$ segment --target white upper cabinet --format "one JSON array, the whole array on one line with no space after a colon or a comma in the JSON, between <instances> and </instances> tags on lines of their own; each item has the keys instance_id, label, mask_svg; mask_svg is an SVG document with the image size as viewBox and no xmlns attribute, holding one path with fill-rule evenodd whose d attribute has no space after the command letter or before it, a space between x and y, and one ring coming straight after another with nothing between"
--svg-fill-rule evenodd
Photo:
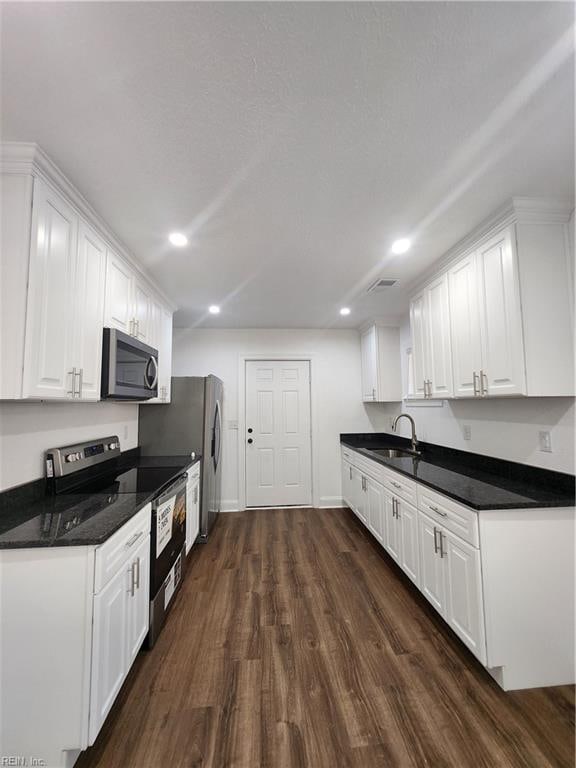
<instances>
[{"instance_id":1,"label":"white upper cabinet","mask_svg":"<svg viewBox=\"0 0 576 768\"><path fill-rule=\"evenodd\" d=\"M72 359L73 367L80 371L78 386L80 398L86 400L98 400L100 396L102 340L106 254L106 245L84 221L80 220L78 236L78 245L75 282L76 316L73 332Z\"/></svg>"},{"instance_id":2,"label":"white upper cabinet","mask_svg":"<svg viewBox=\"0 0 576 768\"><path fill-rule=\"evenodd\" d=\"M362 398L364 402L385 402L398 401L402 399L401 383L399 329L394 327L382 326L374 324L361 333L361 341Z\"/></svg>"},{"instance_id":3,"label":"white upper cabinet","mask_svg":"<svg viewBox=\"0 0 576 768\"><path fill-rule=\"evenodd\" d=\"M71 361L72 332L75 311L74 288L78 226L78 217L70 206L45 183L36 178L34 185L26 323L23 386L23 397L65 399L71 395L77 384L77 378L72 370Z\"/></svg>"},{"instance_id":4,"label":"white upper cabinet","mask_svg":"<svg viewBox=\"0 0 576 768\"><path fill-rule=\"evenodd\" d=\"M480 325L482 352L482 369L480 373L480 385L483 395L498 395L526 394L526 384L519 286L513 227L506 229L480 246L477 251L478 272L477 277L480 300Z\"/></svg>"},{"instance_id":5,"label":"white upper cabinet","mask_svg":"<svg viewBox=\"0 0 576 768\"><path fill-rule=\"evenodd\" d=\"M154 312L154 301L150 290L127 262L109 250L107 260L105 300L105 327L111 327L122 331L154 347L157 336L157 317Z\"/></svg>"},{"instance_id":6,"label":"white upper cabinet","mask_svg":"<svg viewBox=\"0 0 576 768\"><path fill-rule=\"evenodd\" d=\"M452 352L454 391L455 397L473 397L480 393L480 371L482 367L482 357L480 331L479 300L477 288L476 255L472 253L459 261L449 272L450 317L451 323L450 328Z\"/></svg>"},{"instance_id":7,"label":"white upper cabinet","mask_svg":"<svg viewBox=\"0 0 576 768\"><path fill-rule=\"evenodd\" d=\"M1 299L0 310L0 399L96 400L100 398L102 336L104 327L113 327L132 335L149 344L154 336L164 359L162 401L168 401L170 384L172 311L158 298L139 270L108 247L115 239L87 204L37 146L25 144L0 144L1 177L0 280ZM155 322L152 307L155 302L158 308Z\"/></svg>"},{"instance_id":8,"label":"white upper cabinet","mask_svg":"<svg viewBox=\"0 0 576 768\"><path fill-rule=\"evenodd\" d=\"M414 378L414 391L411 397L420 398L424 398L428 396L427 372L428 372L427 355L427 337L426 294L423 292L413 298L410 305L410 319L412 342L412 355Z\"/></svg>"},{"instance_id":9,"label":"white upper cabinet","mask_svg":"<svg viewBox=\"0 0 576 768\"><path fill-rule=\"evenodd\" d=\"M568 230L572 207L569 203L515 197L511 206L476 238L470 238L449 264L447 275L442 274L412 298L410 316L413 350L415 397L567 396L574 395L574 363L573 298L570 288L574 257L569 247Z\"/></svg>"},{"instance_id":10,"label":"white upper cabinet","mask_svg":"<svg viewBox=\"0 0 576 768\"><path fill-rule=\"evenodd\" d=\"M128 334L132 335L133 322L132 301L132 271L128 264L112 251L108 249L107 258L105 302L105 326L115 328Z\"/></svg>"},{"instance_id":11,"label":"white upper cabinet","mask_svg":"<svg viewBox=\"0 0 576 768\"><path fill-rule=\"evenodd\" d=\"M452 375L450 341L448 294L448 282L447 275L442 275L431 283L411 301L410 313L412 334L412 355L414 370L414 398L444 398L452 396Z\"/></svg>"}]
</instances>

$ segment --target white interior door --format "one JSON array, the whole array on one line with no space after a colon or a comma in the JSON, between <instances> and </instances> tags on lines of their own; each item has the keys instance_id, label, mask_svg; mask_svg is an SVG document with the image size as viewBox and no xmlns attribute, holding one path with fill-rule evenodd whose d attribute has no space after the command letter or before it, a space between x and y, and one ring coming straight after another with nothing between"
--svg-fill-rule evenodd
<instances>
[{"instance_id":1,"label":"white interior door","mask_svg":"<svg viewBox=\"0 0 576 768\"><path fill-rule=\"evenodd\" d=\"M246 368L246 467L246 506L269 506L312 505L311 474L310 367L309 361L246 361Z\"/></svg>"}]
</instances>

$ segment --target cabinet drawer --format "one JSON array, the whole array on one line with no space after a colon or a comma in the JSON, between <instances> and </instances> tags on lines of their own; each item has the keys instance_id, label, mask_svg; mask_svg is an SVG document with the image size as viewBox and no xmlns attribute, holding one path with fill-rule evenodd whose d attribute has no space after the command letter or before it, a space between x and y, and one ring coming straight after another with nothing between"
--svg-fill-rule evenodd
<instances>
[{"instance_id":1,"label":"cabinet drawer","mask_svg":"<svg viewBox=\"0 0 576 768\"><path fill-rule=\"evenodd\" d=\"M95 579L94 590L97 594L130 558L144 537L150 533L151 523L151 505L150 502L108 540L96 549L95 560Z\"/></svg>"},{"instance_id":2,"label":"cabinet drawer","mask_svg":"<svg viewBox=\"0 0 576 768\"><path fill-rule=\"evenodd\" d=\"M358 455L351 449L347 447L341 446L341 452L342 458L350 463L354 463L354 460Z\"/></svg>"},{"instance_id":3,"label":"cabinet drawer","mask_svg":"<svg viewBox=\"0 0 576 768\"><path fill-rule=\"evenodd\" d=\"M449 530L475 547L479 547L478 516L476 512L422 485L418 485L418 508Z\"/></svg>"},{"instance_id":4,"label":"cabinet drawer","mask_svg":"<svg viewBox=\"0 0 576 768\"><path fill-rule=\"evenodd\" d=\"M369 476L379 482L382 482L383 466L377 462L371 460L364 456L359 454L355 454L352 461L353 465L363 474Z\"/></svg>"},{"instance_id":5,"label":"cabinet drawer","mask_svg":"<svg viewBox=\"0 0 576 768\"><path fill-rule=\"evenodd\" d=\"M417 486L415 482L404 476L383 466L381 475L384 486L396 496L400 497L411 504L415 507L417 506Z\"/></svg>"}]
</instances>

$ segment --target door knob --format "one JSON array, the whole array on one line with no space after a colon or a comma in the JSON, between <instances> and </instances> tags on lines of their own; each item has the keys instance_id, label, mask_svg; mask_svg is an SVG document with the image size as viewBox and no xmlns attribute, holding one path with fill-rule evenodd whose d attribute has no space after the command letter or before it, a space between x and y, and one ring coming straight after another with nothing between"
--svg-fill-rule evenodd
<instances>
[{"instance_id":1,"label":"door knob","mask_svg":"<svg viewBox=\"0 0 576 768\"><path fill-rule=\"evenodd\" d=\"M250 435L253 431L253 429L252 428L248 428L248 430L247 430Z\"/></svg>"},{"instance_id":2,"label":"door knob","mask_svg":"<svg viewBox=\"0 0 576 768\"><path fill-rule=\"evenodd\" d=\"M253 439L252 438L248 438L247 442L249 443L247 444L251 444L253 443Z\"/></svg>"}]
</instances>

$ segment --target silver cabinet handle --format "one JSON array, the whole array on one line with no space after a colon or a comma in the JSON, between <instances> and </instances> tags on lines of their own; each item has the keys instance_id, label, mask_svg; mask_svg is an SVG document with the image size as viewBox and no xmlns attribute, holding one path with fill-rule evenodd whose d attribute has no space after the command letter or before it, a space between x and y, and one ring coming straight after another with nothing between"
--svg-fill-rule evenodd
<instances>
[{"instance_id":1,"label":"silver cabinet handle","mask_svg":"<svg viewBox=\"0 0 576 768\"><path fill-rule=\"evenodd\" d=\"M80 368L78 372L78 397L80 398L82 397L83 381L83 368Z\"/></svg>"},{"instance_id":2,"label":"silver cabinet handle","mask_svg":"<svg viewBox=\"0 0 576 768\"><path fill-rule=\"evenodd\" d=\"M428 380L424 379L423 384L423 394L424 398L427 398L427 381Z\"/></svg>"},{"instance_id":3,"label":"silver cabinet handle","mask_svg":"<svg viewBox=\"0 0 576 768\"><path fill-rule=\"evenodd\" d=\"M352 476L353 474L352 470L352 466L350 466L349 469L349 479L352 480Z\"/></svg>"},{"instance_id":4,"label":"silver cabinet handle","mask_svg":"<svg viewBox=\"0 0 576 768\"><path fill-rule=\"evenodd\" d=\"M143 535L143 534L142 530L132 536L126 543L125 545L125 549L131 548Z\"/></svg>"},{"instance_id":5,"label":"silver cabinet handle","mask_svg":"<svg viewBox=\"0 0 576 768\"><path fill-rule=\"evenodd\" d=\"M432 396L432 382L431 380L427 380L428 390L428 398L431 398Z\"/></svg>"},{"instance_id":6,"label":"silver cabinet handle","mask_svg":"<svg viewBox=\"0 0 576 768\"><path fill-rule=\"evenodd\" d=\"M475 370L473 373L473 392L474 396L476 396L480 395L479 378L479 377Z\"/></svg>"},{"instance_id":7,"label":"silver cabinet handle","mask_svg":"<svg viewBox=\"0 0 576 768\"><path fill-rule=\"evenodd\" d=\"M140 560L139 556L136 560L136 588L139 589L140 587Z\"/></svg>"},{"instance_id":8,"label":"silver cabinet handle","mask_svg":"<svg viewBox=\"0 0 576 768\"><path fill-rule=\"evenodd\" d=\"M129 335L134 336L134 319L130 319L129 322Z\"/></svg>"},{"instance_id":9,"label":"silver cabinet handle","mask_svg":"<svg viewBox=\"0 0 576 768\"><path fill-rule=\"evenodd\" d=\"M480 377L481 395L483 396L488 394L488 380L487 375L482 369L480 372Z\"/></svg>"},{"instance_id":10,"label":"silver cabinet handle","mask_svg":"<svg viewBox=\"0 0 576 768\"><path fill-rule=\"evenodd\" d=\"M443 517L447 517L447 513L441 510L437 507L433 505L429 505L429 508L433 511L439 515Z\"/></svg>"},{"instance_id":11,"label":"silver cabinet handle","mask_svg":"<svg viewBox=\"0 0 576 768\"><path fill-rule=\"evenodd\" d=\"M72 379L72 389L67 391L67 394L71 395L73 399L76 395L76 391L75 387L76 381L77 370L74 366L71 371L68 371L68 374L71 375Z\"/></svg>"},{"instance_id":12,"label":"silver cabinet handle","mask_svg":"<svg viewBox=\"0 0 576 768\"><path fill-rule=\"evenodd\" d=\"M399 520L400 518L399 506L399 502L398 499L395 499L396 511L396 519Z\"/></svg>"},{"instance_id":13,"label":"silver cabinet handle","mask_svg":"<svg viewBox=\"0 0 576 768\"><path fill-rule=\"evenodd\" d=\"M440 548L440 557L443 559L446 553L444 549L443 548L443 542L444 534L439 529L438 534L439 532Z\"/></svg>"},{"instance_id":14,"label":"silver cabinet handle","mask_svg":"<svg viewBox=\"0 0 576 768\"><path fill-rule=\"evenodd\" d=\"M193 502L196 504L198 501L198 486L195 486L194 491L194 495Z\"/></svg>"},{"instance_id":15,"label":"silver cabinet handle","mask_svg":"<svg viewBox=\"0 0 576 768\"><path fill-rule=\"evenodd\" d=\"M135 562L132 562L130 567L128 571L130 580L130 586L127 592L133 597L135 593Z\"/></svg>"},{"instance_id":16,"label":"silver cabinet handle","mask_svg":"<svg viewBox=\"0 0 576 768\"><path fill-rule=\"evenodd\" d=\"M396 488L400 488L402 487L401 484L400 484L395 481L391 481L392 485L396 487Z\"/></svg>"},{"instance_id":17,"label":"silver cabinet handle","mask_svg":"<svg viewBox=\"0 0 576 768\"><path fill-rule=\"evenodd\" d=\"M434 548L435 554L437 554L439 550L438 547L437 538L437 534L439 533L438 529L434 526Z\"/></svg>"},{"instance_id":18,"label":"silver cabinet handle","mask_svg":"<svg viewBox=\"0 0 576 768\"><path fill-rule=\"evenodd\" d=\"M373 388L372 393L372 398L375 402L376 400L376 390L377 389Z\"/></svg>"}]
</instances>

